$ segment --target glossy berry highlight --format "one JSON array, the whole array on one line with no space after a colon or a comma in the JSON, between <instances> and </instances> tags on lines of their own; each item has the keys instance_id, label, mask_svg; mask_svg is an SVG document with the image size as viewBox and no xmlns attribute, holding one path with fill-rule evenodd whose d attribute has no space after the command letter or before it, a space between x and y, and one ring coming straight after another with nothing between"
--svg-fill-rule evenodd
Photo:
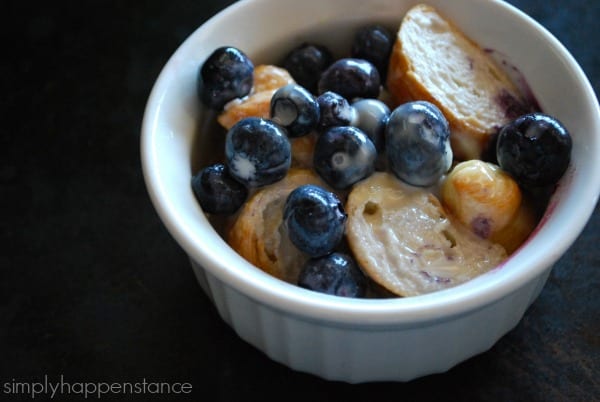
<instances>
[{"instance_id":1,"label":"glossy berry highlight","mask_svg":"<svg viewBox=\"0 0 600 402\"><path fill-rule=\"evenodd\" d=\"M207 59L202 65L199 71L198 82L198 94L202 102L211 109L222 110L225 104L234 99L243 97L250 93L253 85L253 79L254 65L248 56L240 50L234 47L229 46L225 46L216 49Z\"/></svg>"},{"instance_id":2,"label":"glossy berry highlight","mask_svg":"<svg viewBox=\"0 0 600 402\"><path fill-rule=\"evenodd\" d=\"M291 192L286 200L284 208L283 219L290 241L300 250L313 257L318 257L331 253L340 242L344 234L347 215L344 210L342 203L335 194L317 185L302 185Z\"/></svg>"},{"instance_id":3,"label":"glossy berry highlight","mask_svg":"<svg viewBox=\"0 0 600 402\"><path fill-rule=\"evenodd\" d=\"M315 145L313 164L316 171L329 185L336 189L345 189L362 179L367 177L374 172L377 153L375 146L366 134L357 127L349 126L337 126L329 129L319 136Z\"/></svg>"},{"instance_id":4,"label":"glossy berry highlight","mask_svg":"<svg viewBox=\"0 0 600 402\"><path fill-rule=\"evenodd\" d=\"M450 135L449 124L440 110L431 103L423 101L407 102L396 108L390 115L385 131L386 149L391 170L402 180L409 184L417 186L429 186L434 184L448 171L451 166L453 155L450 143Z\"/></svg>"},{"instance_id":5,"label":"glossy berry highlight","mask_svg":"<svg viewBox=\"0 0 600 402\"><path fill-rule=\"evenodd\" d=\"M356 111L350 104L346 98L332 91L327 91L318 96L317 100L320 110L320 118L318 128L322 130L335 126L346 126L353 125L356 119Z\"/></svg>"},{"instance_id":6,"label":"glossy berry highlight","mask_svg":"<svg viewBox=\"0 0 600 402\"><path fill-rule=\"evenodd\" d=\"M366 60L372 63L377 69L383 82L387 74L388 63L392 51L395 39L394 33L380 24L362 26L356 33L352 42L351 53L352 57Z\"/></svg>"},{"instance_id":7,"label":"glossy berry highlight","mask_svg":"<svg viewBox=\"0 0 600 402\"><path fill-rule=\"evenodd\" d=\"M232 214L238 210L243 204L247 198L248 192L247 188L242 184L234 179L229 175L227 167L221 163L217 163L204 168L192 177L191 186L195 196L204 211L211 214L228 215Z\"/></svg>"},{"instance_id":8,"label":"glossy berry highlight","mask_svg":"<svg viewBox=\"0 0 600 402\"><path fill-rule=\"evenodd\" d=\"M377 98L380 92L381 80L378 70L373 64L366 60L354 58L344 58L336 61L323 72L318 83L318 89L320 94L329 91L334 92L344 97L350 102L354 101L357 98Z\"/></svg>"},{"instance_id":9,"label":"glossy berry highlight","mask_svg":"<svg viewBox=\"0 0 600 402\"><path fill-rule=\"evenodd\" d=\"M270 115L272 120L286 128L287 132L290 137L299 137L307 134L317 127L320 115L320 109L316 98L310 92L300 85L294 84L289 84L276 90L271 99L270 108Z\"/></svg>"},{"instance_id":10,"label":"glossy berry highlight","mask_svg":"<svg viewBox=\"0 0 600 402\"><path fill-rule=\"evenodd\" d=\"M299 275L298 285L307 289L326 294L344 297L350 297L357 298L364 297L366 293L366 278L353 259L348 255L343 253L335 252L323 257L309 259L303 267Z\"/></svg>"},{"instance_id":11,"label":"glossy berry highlight","mask_svg":"<svg viewBox=\"0 0 600 402\"><path fill-rule=\"evenodd\" d=\"M522 185L526 187L541 187L555 184L564 174L570 162L572 146L571 135L562 123L553 117L542 113L532 113L521 116L501 129L498 135L496 146L496 157L500 166L509 173Z\"/></svg>"},{"instance_id":12,"label":"glossy berry highlight","mask_svg":"<svg viewBox=\"0 0 600 402\"><path fill-rule=\"evenodd\" d=\"M296 82L314 94L317 94L317 86L319 78L323 71L332 63L334 59L330 50L325 46L314 43L310 43L306 42L299 45L290 51L283 60L282 65L292 76Z\"/></svg>"},{"instance_id":13,"label":"glossy berry highlight","mask_svg":"<svg viewBox=\"0 0 600 402\"><path fill-rule=\"evenodd\" d=\"M232 177L241 183L251 188L258 187L273 183L283 178L291 166L291 146L284 128L267 119L253 117L249 117L241 120L228 131L225 141L225 150L226 164Z\"/></svg>"}]
</instances>

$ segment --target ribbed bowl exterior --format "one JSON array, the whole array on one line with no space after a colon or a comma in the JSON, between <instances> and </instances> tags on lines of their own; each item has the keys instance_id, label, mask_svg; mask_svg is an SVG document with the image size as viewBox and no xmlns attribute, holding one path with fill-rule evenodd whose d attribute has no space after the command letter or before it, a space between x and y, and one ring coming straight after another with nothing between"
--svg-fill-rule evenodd
<instances>
[{"instance_id":1,"label":"ribbed bowl exterior","mask_svg":"<svg viewBox=\"0 0 600 402\"><path fill-rule=\"evenodd\" d=\"M192 267L201 287L214 304L220 316L241 338L261 351L271 359L298 371L312 374L330 380L358 383L378 381L407 381L426 375L444 372L466 359L488 350L504 335L518 324L526 310L539 294L547 279L550 269L513 293L493 303L457 316L415 325L378 326L342 325L333 325L329 322L289 314L284 311L260 303L235 290L212 275L192 260Z\"/></svg>"}]
</instances>

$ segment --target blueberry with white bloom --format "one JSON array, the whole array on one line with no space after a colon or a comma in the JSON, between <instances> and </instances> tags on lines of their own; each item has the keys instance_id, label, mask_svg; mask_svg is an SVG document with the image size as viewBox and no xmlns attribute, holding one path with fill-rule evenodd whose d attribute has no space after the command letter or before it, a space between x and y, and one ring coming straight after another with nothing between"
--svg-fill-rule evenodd
<instances>
[{"instance_id":1,"label":"blueberry with white bloom","mask_svg":"<svg viewBox=\"0 0 600 402\"><path fill-rule=\"evenodd\" d=\"M367 287L367 281L365 276L351 256L347 254L338 252L334 252L323 257L309 259L304 265L299 275L298 284L301 287L318 292L338 296L359 298L365 296Z\"/></svg>"},{"instance_id":2,"label":"blueberry with white bloom","mask_svg":"<svg viewBox=\"0 0 600 402\"><path fill-rule=\"evenodd\" d=\"M248 56L237 48L229 46L224 46L216 49L206 60L199 69L197 84L198 94L202 102L208 107L212 109L221 110L225 104L234 99L246 96L252 88L253 84L253 79L254 65Z\"/></svg>"},{"instance_id":3,"label":"blueberry with white bloom","mask_svg":"<svg viewBox=\"0 0 600 402\"><path fill-rule=\"evenodd\" d=\"M270 115L272 120L286 128L290 137L299 137L307 134L314 129L319 121L319 105L316 99L310 92L300 85L294 84L288 84L276 90L271 99L270 108Z\"/></svg>"},{"instance_id":4,"label":"blueberry with white bloom","mask_svg":"<svg viewBox=\"0 0 600 402\"><path fill-rule=\"evenodd\" d=\"M285 129L277 124L270 120L256 117L247 117L235 124L227 133L225 141L225 156L230 175L248 187L258 187L273 183L280 180L285 176L291 165L291 146Z\"/></svg>"},{"instance_id":5,"label":"blueberry with white bloom","mask_svg":"<svg viewBox=\"0 0 600 402\"><path fill-rule=\"evenodd\" d=\"M450 168L453 156L450 144L450 134L449 125L445 117L439 109L431 103L424 101L407 102L397 107L390 115L385 133L386 150L391 170L402 180L412 185L419 186L430 186L437 182Z\"/></svg>"},{"instance_id":6,"label":"blueberry with white bloom","mask_svg":"<svg viewBox=\"0 0 600 402\"><path fill-rule=\"evenodd\" d=\"M373 142L378 152L380 153L384 150L385 134L385 129L391 112L388 106L378 99L361 99L351 104L357 113L356 126L365 132Z\"/></svg>"},{"instance_id":7,"label":"blueberry with white bloom","mask_svg":"<svg viewBox=\"0 0 600 402\"><path fill-rule=\"evenodd\" d=\"M319 136L315 145L313 164L316 171L329 185L336 189L344 189L372 174L375 169L375 164L377 152L373 143L363 131L356 127L350 126L337 126L328 129Z\"/></svg>"},{"instance_id":8,"label":"blueberry with white bloom","mask_svg":"<svg viewBox=\"0 0 600 402\"><path fill-rule=\"evenodd\" d=\"M216 163L205 167L192 177L191 186L194 194L200 205L204 211L211 214L226 215L232 214L237 211L246 200L248 193L247 188L241 183L235 180L229 175L227 167L221 163Z\"/></svg>"},{"instance_id":9,"label":"blueberry with white bloom","mask_svg":"<svg viewBox=\"0 0 600 402\"><path fill-rule=\"evenodd\" d=\"M344 97L351 102L356 98L377 98L380 92L381 79L377 68L370 62L362 59L354 58L344 58L338 60L329 66L322 74L319 80L318 86L319 94L329 91L335 92Z\"/></svg>"},{"instance_id":10,"label":"blueberry with white bloom","mask_svg":"<svg viewBox=\"0 0 600 402\"><path fill-rule=\"evenodd\" d=\"M283 221L290 240L298 249L314 258L331 253L341 241L345 231L345 224L347 217L342 203L336 195L320 186L309 184L300 186L293 190L287 198L284 206Z\"/></svg>"},{"instance_id":11,"label":"blueberry with white bloom","mask_svg":"<svg viewBox=\"0 0 600 402\"><path fill-rule=\"evenodd\" d=\"M335 126L348 126L354 124L356 117L356 111L350 104L346 98L332 91L327 91L318 96L317 101L320 108L320 114L319 129L323 130L324 129Z\"/></svg>"}]
</instances>

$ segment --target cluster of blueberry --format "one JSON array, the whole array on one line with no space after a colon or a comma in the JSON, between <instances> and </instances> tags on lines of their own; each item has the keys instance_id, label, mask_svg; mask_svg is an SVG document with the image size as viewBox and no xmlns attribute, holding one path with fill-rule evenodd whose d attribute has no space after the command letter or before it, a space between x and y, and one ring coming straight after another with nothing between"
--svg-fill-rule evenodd
<instances>
[{"instance_id":1,"label":"cluster of blueberry","mask_svg":"<svg viewBox=\"0 0 600 402\"><path fill-rule=\"evenodd\" d=\"M305 288L324 293L348 297L363 297L366 293L366 278L353 259L348 253L335 252L344 235L347 216L344 210L343 204L335 194L318 185L307 184L298 187L291 192L285 202L283 216L283 222L291 242L300 250L311 257L307 260L299 274L298 285Z\"/></svg>"},{"instance_id":2,"label":"cluster of blueberry","mask_svg":"<svg viewBox=\"0 0 600 402\"><path fill-rule=\"evenodd\" d=\"M192 188L203 209L211 214L233 214L244 203L251 189L262 187L282 179L291 166L291 148L289 139L304 136L314 131L319 132L313 159L315 171L334 189L346 189L373 172L378 154L383 154L386 128L391 115L398 121L403 117L392 115L387 105L378 99L394 40L393 34L383 27L375 25L358 30L351 51L352 57L334 61L330 50L318 44L304 43L291 51L282 64L297 82L278 89L271 98L269 118L246 117L227 130L224 162L205 167L192 178ZM344 236L346 217L343 204L334 193L316 185L303 185L291 192L285 204L284 221L291 242L300 250L312 257L307 263L299 279L300 286L328 293L356 297L365 295L366 280L351 256L335 251ZM253 62L241 51L233 47L223 47L214 51L199 69L198 95L207 108L222 110L229 101L247 96L253 87ZM399 123L390 127L401 127Z\"/></svg>"},{"instance_id":3,"label":"cluster of blueberry","mask_svg":"<svg viewBox=\"0 0 600 402\"><path fill-rule=\"evenodd\" d=\"M321 44L305 43L292 50L282 64L297 82L277 89L270 102L270 118L247 117L235 124L225 135L225 162L208 166L192 177L192 188L203 209L211 214L231 214L238 210L248 197L249 190L271 184L285 177L291 165L292 153L289 139L304 136L316 131L318 135L313 158L314 169L326 183L336 190L347 189L376 170L376 162L384 156L384 164L400 179L414 186L431 186L450 169L453 159L448 121L434 104L424 101L407 102L391 111L379 98L395 36L382 26L372 25L358 31L351 48L351 56L334 61L331 52ZM317 186L305 185L293 191L285 203L284 220L291 242L311 257L300 277L299 285L319 291L349 296L362 296L366 290L364 277L350 256L335 251L343 236L346 217L342 203L335 194ZM535 185L541 180L546 184L558 179L568 164L570 152L570 137L559 122L545 115L536 114L516 121L503 129L498 137L497 150L498 163L524 184ZM205 106L221 111L228 102L247 96L253 87L253 62L241 51L233 47L223 47L214 51L199 70L198 93Z\"/></svg>"}]
</instances>

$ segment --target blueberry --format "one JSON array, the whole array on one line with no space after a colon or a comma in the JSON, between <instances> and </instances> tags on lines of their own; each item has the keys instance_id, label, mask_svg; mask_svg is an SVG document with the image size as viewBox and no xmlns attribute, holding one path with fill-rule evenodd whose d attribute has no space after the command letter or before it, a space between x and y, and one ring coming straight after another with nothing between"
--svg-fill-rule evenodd
<instances>
[{"instance_id":1,"label":"blueberry","mask_svg":"<svg viewBox=\"0 0 600 402\"><path fill-rule=\"evenodd\" d=\"M231 177L226 166L220 163L216 163L205 167L192 177L191 186L196 198L205 212L213 214L220 214L227 215L232 214L237 211L246 200L248 193L247 188L242 184Z\"/></svg>"},{"instance_id":2,"label":"blueberry","mask_svg":"<svg viewBox=\"0 0 600 402\"><path fill-rule=\"evenodd\" d=\"M397 107L390 115L385 132L386 150L391 170L402 180L412 185L419 186L428 186L434 184L441 176L447 172L451 165L453 156L449 140L450 133L448 123L441 111L433 104L423 101L407 102Z\"/></svg>"},{"instance_id":3,"label":"blueberry","mask_svg":"<svg viewBox=\"0 0 600 402\"><path fill-rule=\"evenodd\" d=\"M345 189L360 180L370 175L374 171L377 152L373 143L361 129L351 126L335 126L320 134L315 145L313 165L315 169L324 180L335 189Z\"/></svg>"},{"instance_id":4,"label":"blueberry","mask_svg":"<svg viewBox=\"0 0 600 402\"><path fill-rule=\"evenodd\" d=\"M282 66L287 70L297 83L313 93L317 93L317 86L318 80L321 74L333 61L333 57L329 49L325 46L313 43L304 43L291 50L285 57Z\"/></svg>"},{"instance_id":5,"label":"blueberry","mask_svg":"<svg viewBox=\"0 0 600 402\"><path fill-rule=\"evenodd\" d=\"M365 132L369 138L373 141L378 152L379 153L383 152L385 139L385 130L391 112L388 106L380 100L374 99L360 99L352 104L358 115L356 126Z\"/></svg>"},{"instance_id":6,"label":"blueberry","mask_svg":"<svg viewBox=\"0 0 600 402\"><path fill-rule=\"evenodd\" d=\"M371 63L363 59L351 58L344 58L338 60L328 67L322 74L318 83L318 89L320 94L329 91L335 92L351 101L357 98L377 98L379 94L381 81L376 67Z\"/></svg>"},{"instance_id":7,"label":"blueberry","mask_svg":"<svg viewBox=\"0 0 600 402\"><path fill-rule=\"evenodd\" d=\"M572 146L572 140L569 133L562 123L553 117L542 113L530 113L522 116L503 127L499 132L496 147L496 154L499 165L510 174L521 184L528 187L541 187L555 184L562 177L570 162Z\"/></svg>"},{"instance_id":8,"label":"blueberry","mask_svg":"<svg viewBox=\"0 0 600 402\"><path fill-rule=\"evenodd\" d=\"M366 278L355 262L349 255L342 253L335 252L323 257L309 259L304 265L299 275L298 286L311 290L327 294L346 297L360 298L365 296L367 286Z\"/></svg>"},{"instance_id":9,"label":"blueberry","mask_svg":"<svg viewBox=\"0 0 600 402\"><path fill-rule=\"evenodd\" d=\"M347 99L336 93L331 91L326 91L317 98L320 110L320 116L319 127L321 130L335 126L345 126L352 125L356 117L356 111L350 104Z\"/></svg>"},{"instance_id":10,"label":"blueberry","mask_svg":"<svg viewBox=\"0 0 600 402\"><path fill-rule=\"evenodd\" d=\"M201 100L206 106L212 109L221 110L225 104L234 99L244 97L251 91L253 84L253 79L254 65L247 55L238 49L230 46L225 46L217 49L212 53L202 65L199 71L198 82L198 93Z\"/></svg>"},{"instance_id":11,"label":"blueberry","mask_svg":"<svg viewBox=\"0 0 600 402\"><path fill-rule=\"evenodd\" d=\"M351 49L351 57L364 59L371 62L377 69L381 77L382 81L385 81L388 66L389 58L393 48L395 37L391 31L380 25L370 25L359 28L354 37Z\"/></svg>"},{"instance_id":12,"label":"blueberry","mask_svg":"<svg viewBox=\"0 0 600 402\"><path fill-rule=\"evenodd\" d=\"M291 162L291 146L284 128L267 119L255 117L247 117L235 124L227 133L225 141L225 150L226 164L232 177L248 187L258 187L273 183L283 178L289 169Z\"/></svg>"},{"instance_id":13,"label":"blueberry","mask_svg":"<svg viewBox=\"0 0 600 402\"><path fill-rule=\"evenodd\" d=\"M293 190L287 198L284 206L283 221L291 242L300 250L315 258L332 252L340 242L344 234L347 215L344 210L342 203L335 194L317 185L308 184L300 186Z\"/></svg>"},{"instance_id":14,"label":"blueberry","mask_svg":"<svg viewBox=\"0 0 600 402\"><path fill-rule=\"evenodd\" d=\"M271 119L286 128L290 137L299 137L307 134L316 127L319 120L319 105L315 97L307 90L301 86L296 84L289 84L278 89L272 96L270 106L270 111Z\"/></svg>"}]
</instances>

